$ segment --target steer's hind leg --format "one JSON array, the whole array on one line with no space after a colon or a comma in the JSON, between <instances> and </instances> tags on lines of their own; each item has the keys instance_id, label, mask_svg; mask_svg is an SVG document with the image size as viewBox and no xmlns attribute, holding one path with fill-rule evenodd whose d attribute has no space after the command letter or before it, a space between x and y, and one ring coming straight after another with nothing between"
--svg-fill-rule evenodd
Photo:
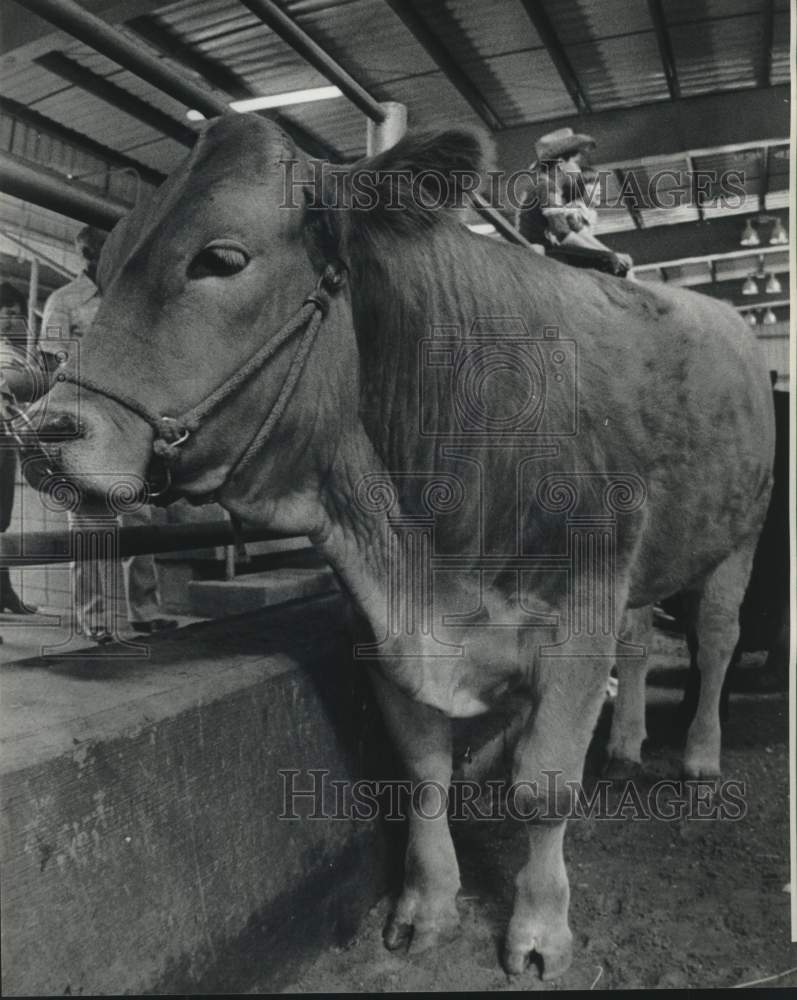
<instances>
[{"instance_id":1,"label":"steer's hind leg","mask_svg":"<svg viewBox=\"0 0 797 1000\"><path fill-rule=\"evenodd\" d=\"M569 888L562 848L566 820L573 796L565 783L581 781L584 758L604 696L612 656L607 657L563 659L545 658L537 669L533 711L516 747L512 789L510 794L518 815L532 815L537 808L537 816L528 820L529 860L517 876L514 909L505 941L504 962L507 972L514 974L524 970L533 951L542 959L544 979L552 979L564 973L570 964L572 936L568 924Z\"/></svg>"},{"instance_id":2,"label":"steer's hind leg","mask_svg":"<svg viewBox=\"0 0 797 1000\"><path fill-rule=\"evenodd\" d=\"M619 656L616 662L618 677L618 693L614 702L608 751L607 776L614 778L627 777L641 766L641 748L646 736L646 709L645 688L648 665L647 656L651 640L653 616L652 606L626 610L621 637L626 643L632 643L643 647L644 651L641 656Z\"/></svg>"},{"instance_id":3,"label":"steer's hind leg","mask_svg":"<svg viewBox=\"0 0 797 1000\"><path fill-rule=\"evenodd\" d=\"M705 582L699 601L696 624L698 642L697 659L700 676L699 698L694 719L689 729L684 758L684 772L688 778L718 777L720 770L720 701L724 678L739 636L739 611L750 576L755 544L754 540L727 558L712 572Z\"/></svg>"},{"instance_id":4,"label":"steer's hind leg","mask_svg":"<svg viewBox=\"0 0 797 1000\"><path fill-rule=\"evenodd\" d=\"M459 922L456 899L460 884L458 864L448 825L445 803L440 801L440 788L448 792L452 774L452 741L450 720L435 709L413 701L375 671L371 671L374 688L392 738L407 770L407 776L415 787L424 782L424 794L414 797L409 815L403 891L384 932L384 942L391 951L409 943L410 952L420 952L451 936Z\"/></svg>"}]
</instances>

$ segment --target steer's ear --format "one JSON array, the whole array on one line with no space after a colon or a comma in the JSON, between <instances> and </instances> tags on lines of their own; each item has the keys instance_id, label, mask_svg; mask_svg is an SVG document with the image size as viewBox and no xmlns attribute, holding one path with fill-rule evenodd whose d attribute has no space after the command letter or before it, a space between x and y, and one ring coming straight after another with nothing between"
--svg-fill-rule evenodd
<instances>
[{"instance_id":1,"label":"steer's ear","mask_svg":"<svg viewBox=\"0 0 797 1000\"><path fill-rule=\"evenodd\" d=\"M486 137L470 130L453 129L441 132L425 132L408 134L384 152L360 161L349 169L347 201L358 228L374 225L383 228L400 229L426 227L435 223L447 209L460 209L468 206L468 193L476 190L492 156Z\"/></svg>"}]
</instances>

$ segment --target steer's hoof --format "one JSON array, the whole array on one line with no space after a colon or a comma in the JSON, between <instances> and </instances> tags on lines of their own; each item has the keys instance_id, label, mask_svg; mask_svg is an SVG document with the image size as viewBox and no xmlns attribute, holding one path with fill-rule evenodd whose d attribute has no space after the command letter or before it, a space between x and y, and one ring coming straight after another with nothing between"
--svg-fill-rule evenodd
<instances>
[{"instance_id":1,"label":"steer's hoof","mask_svg":"<svg viewBox=\"0 0 797 1000\"><path fill-rule=\"evenodd\" d=\"M684 756L683 775L684 779L720 779L720 763L717 755L710 753L691 753L687 751Z\"/></svg>"},{"instance_id":2,"label":"steer's hoof","mask_svg":"<svg viewBox=\"0 0 797 1000\"><path fill-rule=\"evenodd\" d=\"M433 921L409 921L393 915L388 921L383 933L383 941L386 947L392 951L406 947L410 955L420 954L442 944L448 943L456 937L459 926L459 917L455 907L454 909L437 915Z\"/></svg>"},{"instance_id":3,"label":"steer's hoof","mask_svg":"<svg viewBox=\"0 0 797 1000\"><path fill-rule=\"evenodd\" d=\"M390 918L383 932L383 941L386 948L392 951L401 949L409 944L413 934L413 927L411 923L403 923Z\"/></svg>"},{"instance_id":4,"label":"steer's hoof","mask_svg":"<svg viewBox=\"0 0 797 1000\"><path fill-rule=\"evenodd\" d=\"M541 966L541 978L546 981L557 979L566 972L572 962L572 937L569 930L561 934L546 936L545 940L534 944L528 949L523 947L511 946L507 943L504 948L503 963L505 970L509 976L516 976L525 972L532 960L539 959Z\"/></svg>"},{"instance_id":5,"label":"steer's hoof","mask_svg":"<svg viewBox=\"0 0 797 1000\"><path fill-rule=\"evenodd\" d=\"M409 955L417 955L442 945L450 943L457 936L458 924L431 929L415 928L408 950Z\"/></svg>"},{"instance_id":6,"label":"steer's hoof","mask_svg":"<svg viewBox=\"0 0 797 1000\"><path fill-rule=\"evenodd\" d=\"M610 757L607 762L603 770L603 777L611 781L627 781L638 777L642 772L642 765L640 761L618 757Z\"/></svg>"}]
</instances>

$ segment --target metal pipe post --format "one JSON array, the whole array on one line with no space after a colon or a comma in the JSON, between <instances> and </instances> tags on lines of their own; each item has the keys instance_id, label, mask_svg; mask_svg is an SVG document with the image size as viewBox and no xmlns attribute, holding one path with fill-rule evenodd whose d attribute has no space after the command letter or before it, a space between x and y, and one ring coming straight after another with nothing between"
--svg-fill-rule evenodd
<instances>
[{"instance_id":1,"label":"metal pipe post","mask_svg":"<svg viewBox=\"0 0 797 1000\"><path fill-rule=\"evenodd\" d=\"M371 156L390 148L407 132L407 107L399 102L386 102L380 105L384 116L380 122L370 118L367 122L367 137L366 142L367 154Z\"/></svg>"}]
</instances>

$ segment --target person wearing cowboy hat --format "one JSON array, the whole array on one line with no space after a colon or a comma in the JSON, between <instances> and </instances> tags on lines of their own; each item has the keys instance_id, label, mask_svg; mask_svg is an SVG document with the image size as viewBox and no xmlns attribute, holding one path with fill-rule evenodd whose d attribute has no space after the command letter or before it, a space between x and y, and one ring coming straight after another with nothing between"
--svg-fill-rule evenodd
<instances>
[{"instance_id":1,"label":"person wearing cowboy hat","mask_svg":"<svg viewBox=\"0 0 797 1000\"><path fill-rule=\"evenodd\" d=\"M589 135L575 133L567 126L542 136L535 145L536 161L529 167L530 183L519 209L516 224L521 234L533 244L542 246L549 254L574 265L590 267L623 275L632 267L631 257L613 251L598 240L593 231L596 221L596 211L588 205L587 187L582 170L586 154L595 147L595 140Z\"/></svg>"}]
</instances>

